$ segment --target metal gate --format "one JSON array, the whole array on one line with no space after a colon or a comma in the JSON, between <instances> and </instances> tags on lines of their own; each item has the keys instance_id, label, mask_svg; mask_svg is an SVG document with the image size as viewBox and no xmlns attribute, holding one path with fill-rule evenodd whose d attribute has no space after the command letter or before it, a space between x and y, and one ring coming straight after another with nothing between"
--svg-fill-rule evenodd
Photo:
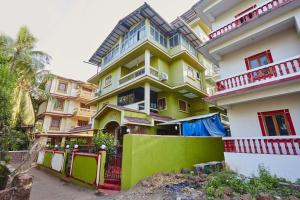
<instances>
[{"instance_id":1,"label":"metal gate","mask_svg":"<svg viewBox=\"0 0 300 200\"><path fill-rule=\"evenodd\" d=\"M120 181L121 179L121 174L122 158L121 154L117 153L110 153L106 155L105 172L104 176L105 180L111 180Z\"/></svg>"}]
</instances>

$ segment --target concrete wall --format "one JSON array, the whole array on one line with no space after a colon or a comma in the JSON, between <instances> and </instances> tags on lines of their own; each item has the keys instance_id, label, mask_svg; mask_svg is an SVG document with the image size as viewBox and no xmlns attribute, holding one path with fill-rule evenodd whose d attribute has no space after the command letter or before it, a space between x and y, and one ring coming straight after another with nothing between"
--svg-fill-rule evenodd
<instances>
[{"instance_id":1,"label":"concrete wall","mask_svg":"<svg viewBox=\"0 0 300 200\"><path fill-rule=\"evenodd\" d=\"M244 103L236 104L231 106L227 109L228 115L230 121L230 125L232 137L241 137L258 136L262 136L262 134L259 122L257 113L260 112L268 111L285 109L289 109L294 127L297 135L300 135L300 94L299 93L293 94L283 96L279 96L275 98L270 98L262 100L258 100Z\"/></svg>"},{"instance_id":2,"label":"concrete wall","mask_svg":"<svg viewBox=\"0 0 300 200\"><path fill-rule=\"evenodd\" d=\"M228 10L224 13L216 17L215 21L212 25L212 29L213 31L218 29L224 26L237 19L234 16L240 13L255 4L259 7L267 2L271 1L269 0L253 0L249 1L242 1L235 6Z\"/></svg>"},{"instance_id":3,"label":"concrete wall","mask_svg":"<svg viewBox=\"0 0 300 200\"><path fill-rule=\"evenodd\" d=\"M243 175L248 176L257 175L258 173L259 166L262 166L269 170L270 173L279 177L285 178L291 181L295 181L300 178L300 173L299 169L300 163L300 156L294 155L279 155L261 154L233 153L229 153L225 152L224 154L227 165L233 170Z\"/></svg>"},{"instance_id":4,"label":"concrete wall","mask_svg":"<svg viewBox=\"0 0 300 200\"><path fill-rule=\"evenodd\" d=\"M221 79L225 78L230 77L236 74L243 73L247 71L244 59L248 57L267 50L270 50L274 61L275 62L289 58L300 54L300 41L295 28L292 28L285 30L253 44L230 53L223 56L219 64L220 66L220 73Z\"/></svg>"},{"instance_id":5,"label":"concrete wall","mask_svg":"<svg viewBox=\"0 0 300 200\"><path fill-rule=\"evenodd\" d=\"M139 135L124 135L123 152L121 185L122 189L128 189L132 187L142 179L160 172L178 172L183 168L191 168L194 164L212 161L221 161L224 159L223 154L223 143L221 138L207 137L191 137L169 136Z\"/></svg>"}]
</instances>

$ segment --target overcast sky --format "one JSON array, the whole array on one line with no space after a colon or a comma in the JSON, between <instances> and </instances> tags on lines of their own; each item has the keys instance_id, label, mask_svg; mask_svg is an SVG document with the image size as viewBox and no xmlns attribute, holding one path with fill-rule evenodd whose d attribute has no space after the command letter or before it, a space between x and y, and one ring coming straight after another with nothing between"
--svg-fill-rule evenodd
<instances>
[{"instance_id":1,"label":"overcast sky","mask_svg":"<svg viewBox=\"0 0 300 200\"><path fill-rule=\"evenodd\" d=\"M83 63L83 61L87 61L101 43L110 32L120 19L124 17L135 9L143 4L144 0L0 0L1 9L0 14L0 32L15 37L20 26L26 25L30 30L38 39L38 49L44 51L52 56L51 65L48 67L53 73L71 78L85 81L97 71L95 66ZM198 0L146 0L163 18L170 22L190 8Z\"/></svg>"}]
</instances>

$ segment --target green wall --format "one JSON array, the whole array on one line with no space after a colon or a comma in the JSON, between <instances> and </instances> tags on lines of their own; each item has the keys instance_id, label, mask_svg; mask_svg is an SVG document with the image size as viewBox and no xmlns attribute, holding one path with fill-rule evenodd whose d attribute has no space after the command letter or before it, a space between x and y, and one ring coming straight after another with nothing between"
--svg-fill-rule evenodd
<instances>
[{"instance_id":1,"label":"green wall","mask_svg":"<svg viewBox=\"0 0 300 200\"><path fill-rule=\"evenodd\" d=\"M121 112L113 109L107 109L107 110L103 112L106 112L100 115L102 116L97 117L94 121L94 125L95 129L103 129L107 123L112 122L110 121L115 121L121 124Z\"/></svg>"},{"instance_id":2,"label":"green wall","mask_svg":"<svg viewBox=\"0 0 300 200\"><path fill-rule=\"evenodd\" d=\"M43 164L44 166L50 168L51 166L51 162L53 155L51 152L45 152Z\"/></svg>"},{"instance_id":3,"label":"green wall","mask_svg":"<svg viewBox=\"0 0 300 200\"><path fill-rule=\"evenodd\" d=\"M121 184L122 189L128 189L134 186L142 179L160 172L170 172L174 171L178 172L183 168L191 168L194 164L212 161L220 161L224 160L223 152L224 150L223 142L221 138L211 137L191 137L169 136L141 135L130 135L128 134L124 136L123 147L122 173Z\"/></svg>"},{"instance_id":4,"label":"green wall","mask_svg":"<svg viewBox=\"0 0 300 200\"><path fill-rule=\"evenodd\" d=\"M89 184L95 184L97 175L97 160L93 157L84 156L76 155L74 158L72 168L72 177L74 178L82 181Z\"/></svg>"}]
</instances>

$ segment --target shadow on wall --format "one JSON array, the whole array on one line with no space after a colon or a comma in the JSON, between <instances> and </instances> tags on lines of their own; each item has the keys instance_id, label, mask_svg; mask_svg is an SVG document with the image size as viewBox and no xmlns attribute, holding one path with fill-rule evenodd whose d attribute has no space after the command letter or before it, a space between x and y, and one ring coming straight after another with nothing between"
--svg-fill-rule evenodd
<instances>
[{"instance_id":1,"label":"shadow on wall","mask_svg":"<svg viewBox=\"0 0 300 200\"><path fill-rule=\"evenodd\" d=\"M183 168L192 168L194 164L212 161L224 161L224 145L221 137L193 137L171 136L145 135L124 135L123 150L122 170L121 185L122 189L129 189L138 183L142 179L160 172L178 172Z\"/></svg>"}]
</instances>

